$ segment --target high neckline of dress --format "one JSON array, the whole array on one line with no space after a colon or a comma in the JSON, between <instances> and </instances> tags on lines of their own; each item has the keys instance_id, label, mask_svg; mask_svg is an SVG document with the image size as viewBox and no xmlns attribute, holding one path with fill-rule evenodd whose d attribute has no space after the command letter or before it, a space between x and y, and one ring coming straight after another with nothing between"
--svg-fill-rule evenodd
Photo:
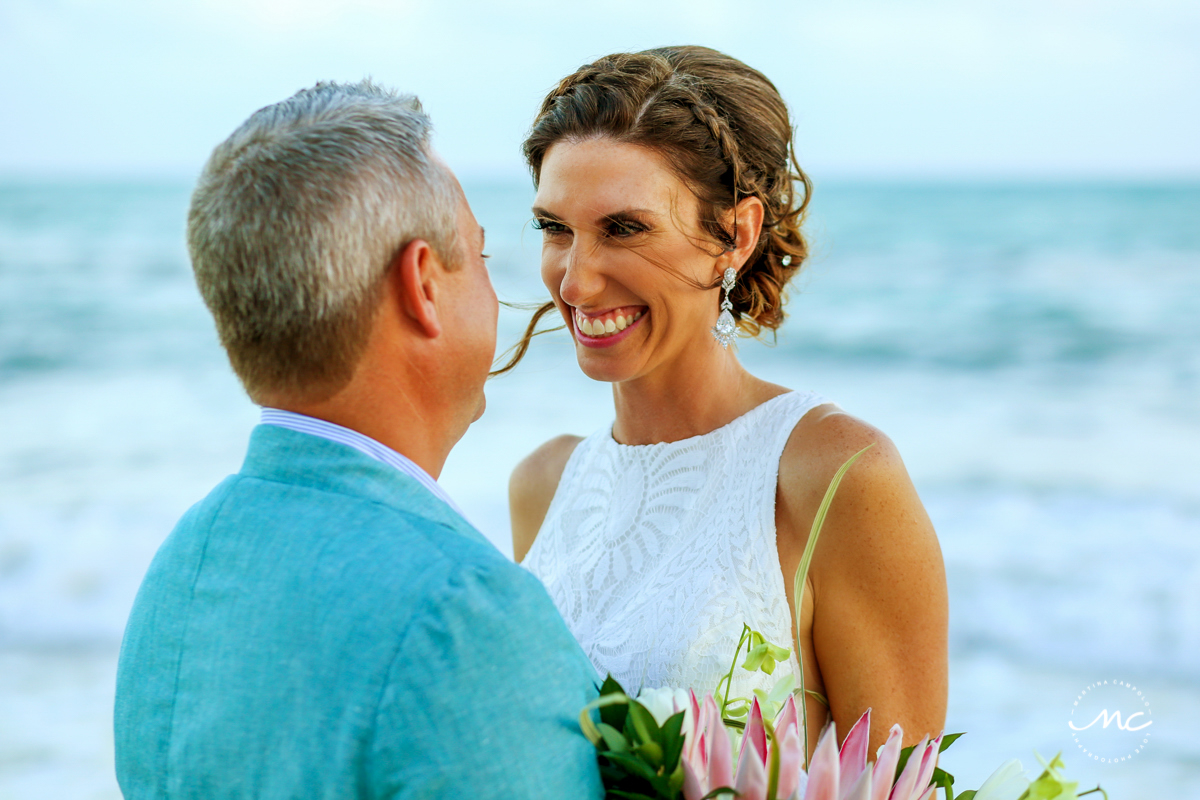
<instances>
[{"instance_id":1,"label":"high neckline of dress","mask_svg":"<svg viewBox=\"0 0 1200 800\"><path fill-rule=\"evenodd\" d=\"M629 445L618 442L612 434L612 428L615 422L609 425L606 439L615 447L629 451L635 451L686 445L696 443L710 437L714 437L726 432L761 412L767 407L784 398L796 396L797 392L793 390L788 390L761 403L727 423L711 431L682 439L668 442L659 442L641 445Z\"/></svg>"}]
</instances>

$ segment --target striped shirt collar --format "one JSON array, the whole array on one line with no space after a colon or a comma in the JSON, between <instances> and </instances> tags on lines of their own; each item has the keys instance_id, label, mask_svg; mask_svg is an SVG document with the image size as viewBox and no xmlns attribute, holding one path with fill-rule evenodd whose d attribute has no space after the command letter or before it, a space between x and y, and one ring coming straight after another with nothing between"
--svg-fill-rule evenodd
<instances>
[{"instance_id":1,"label":"striped shirt collar","mask_svg":"<svg viewBox=\"0 0 1200 800\"><path fill-rule=\"evenodd\" d=\"M260 422L265 425L270 425L316 436L348 446L411 477L465 519L463 512L453 500L433 478L412 460L381 443L354 430L327 421L285 410L263 407Z\"/></svg>"}]
</instances>

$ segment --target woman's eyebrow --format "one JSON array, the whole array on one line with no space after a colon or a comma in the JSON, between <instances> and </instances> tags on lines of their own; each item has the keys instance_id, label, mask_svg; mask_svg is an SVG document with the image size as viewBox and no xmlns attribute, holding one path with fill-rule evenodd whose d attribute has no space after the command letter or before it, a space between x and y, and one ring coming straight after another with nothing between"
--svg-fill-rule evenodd
<instances>
[{"instance_id":1,"label":"woman's eyebrow","mask_svg":"<svg viewBox=\"0 0 1200 800\"><path fill-rule=\"evenodd\" d=\"M602 218L609 219L618 219L627 217L646 216L657 216L656 212L650 209L638 208L630 208L605 214Z\"/></svg>"},{"instance_id":2,"label":"woman's eyebrow","mask_svg":"<svg viewBox=\"0 0 1200 800\"><path fill-rule=\"evenodd\" d=\"M651 209L641 208L629 208L598 215L598 219L603 220L619 219L641 215L654 216L658 216L657 212ZM536 206L532 208L532 213L536 216L542 217L556 221L563 222L563 218L546 209Z\"/></svg>"}]
</instances>

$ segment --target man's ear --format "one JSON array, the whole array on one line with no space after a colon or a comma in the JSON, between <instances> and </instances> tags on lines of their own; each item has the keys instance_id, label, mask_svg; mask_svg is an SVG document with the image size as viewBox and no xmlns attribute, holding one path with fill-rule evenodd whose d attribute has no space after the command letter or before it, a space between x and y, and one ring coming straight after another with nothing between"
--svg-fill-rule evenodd
<instances>
[{"instance_id":1,"label":"man's ear","mask_svg":"<svg viewBox=\"0 0 1200 800\"><path fill-rule=\"evenodd\" d=\"M437 281L443 271L439 260L429 244L425 240L417 239L407 243L393 262L389 279L398 290L400 309L426 337L435 338L441 334L442 329L437 310L437 304L439 287Z\"/></svg>"},{"instance_id":2,"label":"man's ear","mask_svg":"<svg viewBox=\"0 0 1200 800\"><path fill-rule=\"evenodd\" d=\"M736 231L736 240L733 248L717 260L718 281L725 269L732 266L739 272L753 253L758 243L762 229L765 211L762 201L758 197L750 196L744 198L728 213L726 226L727 230Z\"/></svg>"}]
</instances>

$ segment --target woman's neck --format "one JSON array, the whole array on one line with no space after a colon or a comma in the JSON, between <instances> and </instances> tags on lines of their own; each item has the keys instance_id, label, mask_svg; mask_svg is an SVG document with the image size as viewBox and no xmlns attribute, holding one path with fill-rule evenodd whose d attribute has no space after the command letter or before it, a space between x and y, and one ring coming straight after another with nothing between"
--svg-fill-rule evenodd
<instances>
[{"instance_id":1,"label":"woman's neck","mask_svg":"<svg viewBox=\"0 0 1200 800\"><path fill-rule=\"evenodd\" d=\"M613 437L622 444L641 445L676 441L708 433L727 424L761 403L787 390L756 378L742 366L733 352L719 351L701 359L681 359L633 380L613 384L616 419L613 428Z\"/></svg>"}]
</instances>

